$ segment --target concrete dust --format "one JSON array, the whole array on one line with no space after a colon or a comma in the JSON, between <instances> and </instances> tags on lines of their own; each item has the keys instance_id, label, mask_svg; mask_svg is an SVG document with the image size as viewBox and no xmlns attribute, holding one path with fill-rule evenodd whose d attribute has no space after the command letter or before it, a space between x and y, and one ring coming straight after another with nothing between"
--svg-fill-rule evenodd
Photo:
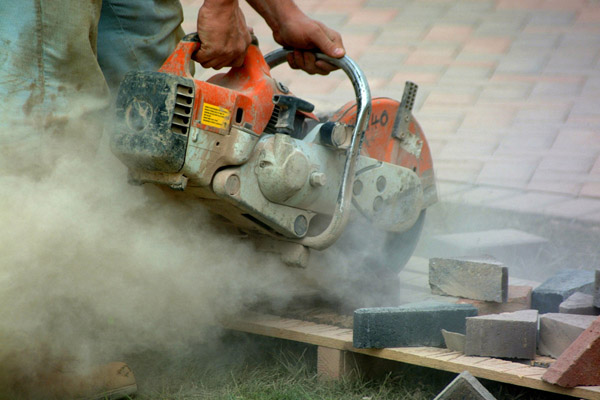
<instances>
[{"instance_id":1,"label":"concrete dust","mask_svg":"<svg viewBox=\"0 0 600 400\"><path fill-rule=\"evenodd\" d=\"M94 157L82 151L80 140L63 141L57 146L51 145L51 138L42 136L45 157L10 157L11 165L0 178L0 220L3 227L0 256L0 384L12 385L11 376L39 377L39 371L55 368L85 368L97 363L118 360L128 353L150 349L177 353L187 351L191 343L215 338L217 319L239 311L247 304L266 299L283 302L303 290L298 283L298 270L284 267L275 255L256 252L252 246L212 225L208 214L198 203L174 198L154 186L135 187L127 184L126 170L104 145Z\"/></svg>"}]
</instances>

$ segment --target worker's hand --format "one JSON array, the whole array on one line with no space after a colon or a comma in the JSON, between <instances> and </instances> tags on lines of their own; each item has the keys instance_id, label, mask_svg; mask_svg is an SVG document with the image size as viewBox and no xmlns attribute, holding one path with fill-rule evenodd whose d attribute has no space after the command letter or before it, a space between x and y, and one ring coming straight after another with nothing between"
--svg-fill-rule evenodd
<instances>
[{"instance_id":1,"label":"worker's hand","mask_svg":"<svg viewBox=\"0 0 600 400\"><path fill-rule=\"evenodd\" d=\"M191 57L205 68L218 69L229 66L239 67L243 65L244 60L248 47L251 42L251 34L237 0L205 0L198 13L197 26L198 35L201 43L200 49Z\"/></svg>"},{"instance_id":2,"label":"worker's hand","mask_svg":"<svg viewBox=\"0 0 600 400\"><path fill-rule=\"evenodd\" d=\"M337 67L322 60L317 60L314 53L310 51L316 49L329 56L335 58L340 58L345 55L345 51L340 34L334 30L329 28L320 22L310 18L300 11L291 18L289 17L280 22L279 29L273 33L274 38L281 46L295 48L294 52L288 55L288 62L293 69L301 69L311 74L320 74L325 75L338 68Z\"/></svg>"}]
</instances>

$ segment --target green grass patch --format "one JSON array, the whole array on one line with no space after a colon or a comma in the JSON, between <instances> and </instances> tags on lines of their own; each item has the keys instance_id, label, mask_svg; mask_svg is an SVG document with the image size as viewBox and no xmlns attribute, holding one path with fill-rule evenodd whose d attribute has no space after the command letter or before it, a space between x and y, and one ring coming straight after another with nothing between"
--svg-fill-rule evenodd
<instances>
[{"instance_id":1,"label":"green grass patch","mask_svg":"<svg viewBox=\"0 0 600 400\"><path fill-rule=\"evenodd\" d=\"M324 382L318 378L316 370L316 347L293 342L236 333L230 333L219 343L205 343L194 346L194 351L166 353L162 352L138 354L127 360L132 367L138 381L139 393L135 399L172 399L176 400L199 399L230 400L386 400L391 399L432 400L457 374L382 360L375 360L372 368L358 376L334 382ZM485 380L480 381L499 400L549 400L570 398Z\"/></svg>"}]
</instances>

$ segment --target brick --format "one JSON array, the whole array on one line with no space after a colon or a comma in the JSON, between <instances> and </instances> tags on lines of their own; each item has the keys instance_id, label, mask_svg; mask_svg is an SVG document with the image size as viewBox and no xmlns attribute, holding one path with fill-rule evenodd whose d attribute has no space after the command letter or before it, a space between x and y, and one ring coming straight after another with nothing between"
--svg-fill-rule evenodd
<instances>
[{"instance_id":1,"label":"brick","mask_svg":"<svg viewBox=\"0 0 600 400\"><path fill-rule=\"evenodd\" d=\"M508 285L508 297L507 302L503 303L484 301L465 299L459 299L456 303L463 304L471 304L478 309L478 315L500 314L501 313L518 311L531 309L531 299L532 287L523 285Z\"/></svg>"},{"instance_id":2,"label":"brick","mask_svg":"<svg viewBox=\"0 0 600 400\"><path fill-rule=\"evenodd\" d=\"M537 255L547 240L541 237L518 230L510 229L499 229L495 230L491 230L461 233L438 235L431 238L429 247L430 253L430 257L449 257L479 254L488 254L501 261L508 263L513 261L522 262L523 260L534 259ZM436 164L439 168L440 164Z\"/></svg>"},{"instance_id":3,"label":"brick","mask_svg":"<svg viewBox=\"0 0 600 400\"><path fill-rule=\"evenodd\" d=\"M464 371L456 377L447 387L434 398L434 400L454 400L458 399L479 400L495 400L495 398L472 374L467 371Z\"/></svg>"},{"instance_id":4,"label":"brick","mask_svg":"<svg viewBox=\"0 0 600 400\"><path fill-rule=\"evenodd\" d=\"M583 331L589 327L596 318L596 316L553 313L549 313L540 316L540 324L538 350L539 354L558 358L579 336Z\"/></svg>"},{"instance_id":5,"label":"brick","mask_svg":"<svg viewBox=\"0 0 600 400\"><path fill-rule=\"evenodd\" d=\"M578 291L589 294L593 293L594 279L594 271L568 269L560 271L548 279L535 289L532 294L532 308L537 310L541 313L555 313L559 311L560 304L572 294Z\"/></svg>"},{"instance_id":6,"label":"brick","mask_svg":"<svg viewBox=\"0 0 600 400\"><path fill-rule=\"evenodd\" d=\"M468 41L464 46L463 51L482 53L503 53L507 51L511 43L511 39L507 37L481 37L479 38L473 38Z\"/></svg>"},{"instance_id":7,"label":"brick","mask_svg":"<svg viewBox=\"0 0 600 400\"><path fill-rule=\"evenodd\" d=\"M472 317L467 318L466 327L466 337L465 354L470 355L506 358L531 359L535 358L538 317L538 312L534 310L524 310L515 312Z\"/></svg>"},{"instance_id":8,"label":"brick","mask_svg":"<svg viewBox=\"0 0 600 400\"><path fill-rule=\"evenodd\" d=\"M594 292L594 296L593 305L596 307L600 307L600 270L596 269L598 270L595 270L595 277Z\"/></svg>"},{"instance_id":9,"label":"brick","mask_svg":"<svg viewBox=\"0 0 600 400\"><path fill-rule=\"evenodd\" d=\"M427 346L442 347L444 343L441 329L461 333L465 333L465 318L477 315L477 310L473 305L428 301L427 302L411 303L397 307L364 308L354 311L353 344L355 348L374 348Z\"/></svg>"},{"instance_id":10,"label":"brick","mask_svg":"<svg viewBox=\"0 0 600 400\"><path fill-rule=\"evenodd\" d=\"M600 385L600 356L600 318L597 318L561 355L548 369L542 378L545 381L565 387L573 387L581 385L591 386Z\"/></svg>"},{"instance_id":11,"label":"brick","mask_svg":"<svg viewBox=\"0 0 600 400\"><path fill-rule=\"evenodd\" d=\"M429 284L433 294L456 296L470 299L499 302L506 302L508 298L508 268L498 261L491 257L481 257L479 258L431 258L429 264Z\"/></svg>"},{"instance_id":12,"label":"brick","mask_svg":"<svg viewBox=\"0 0 600 400\"><path fill-rule=\"evenodd\" d=\"M352 13L350 18L347 23L352 25L359 24L384 25L394 19L398 13L398 8L388 8L386 9L362 9L358 12Z\"/></svg>"},{"instance_id":13,"label":"brick","mask_svg":"<svg viewBox=\"0 0 600 400\"><path fill-rule=\"evenodd\" d=\"M594 307L594 296L592 295L579 292L575 292L559 305L559 313L573 314L586 315L592 315L592 316L600 314L600 309Z\"/></svg>"},{"instance_id":14,"label":"brick","mask_svg":"<svg viewBox=\"0 0 600 400\"><path fill-rule=\"evenodd\" d=\"M459 352L464 353L466 339L466 335L460 333L452 332L442 329L441 331L443 336L446 347L450 350Z\"/></svg>"},{"instance_id":15,"label":"brick","mask_svg":"<svg viewBox=\"0 0 600 400\"><path fill-rule=\"evenodd\" d=\"M472 27L465 25L435 25L425 37L424 39L432 41L455 42L460 42L464 41L468 38L472 31Z\"/></svg>"},{"instance_id":16,"label":"brick","mask_svg":"<svg viewBox=\"0 0 600 400\"><path fill-rule=\"evenodd\" d=\"M563 195L554 194L530 192L507 199L503 199L490 203L492 207L521 212L534 213L540 213L542 209L548 206L563 202L569 198Z\"/></svg>"},{"instance_id":17,"label":"brick","mask_svg":"<svg viewBox=\"0 0 600 400\"><path fill-rule=\"evenodd\" d=\"M515 187L522 187L527 184L530 179L533 175L538 165L538 159L527 157L517 158L495 159L489 160L482 169L478 177L478 183L485 184Z\"/></svg>"},{"instance_id":18,"label":"brick","mask_svg":"<svg viewBox=\"0 0 600 400\"><path fill-rule=\"evenodd\" d=\"M567 218L575 218L581 216L586 216L600 211L600 200L596 199L576 198L574 199L570 199L560 203L553 204L544 208L543 212L548 215L561 216ZM555 182L560 182L560 180L556 178Z\"/></svg>"}]
</instances>

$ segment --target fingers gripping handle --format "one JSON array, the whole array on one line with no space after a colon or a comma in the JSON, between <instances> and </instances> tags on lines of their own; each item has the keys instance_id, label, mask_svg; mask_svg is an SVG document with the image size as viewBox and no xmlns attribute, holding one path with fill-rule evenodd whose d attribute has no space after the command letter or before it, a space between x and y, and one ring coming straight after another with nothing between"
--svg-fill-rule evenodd
<instances>
[{"instance_id":1,"label":"fingers gripping handle","mask_svg":"<svg viewBox=\"0 0 600 400\"><path fill-rule=\"evenodd\" d=\"M323 232L316 236L306 237L298 241L303 245L320 250L327 248L337 240L344 230L349 220L350 215L351 197L354 181L356 162L364 134L368 125L371 111L371 95L367 80L362 71L355 62L346 56L339 59L333 58L320 53L316 53L317 59L326 61L342 69L350 79L354 89L357 103L357 118L344 166L342 178L336 204L330 224ZM287 60L288 54L293 50L279 49L266 55L265 60L271 69Z\"/></svg>"},{"instance_id":2,"label":"fingers gripping handle","mask_svg":"<svg viewBox=\"0 0 600 400\"><path fill-rule=\"evenodd\" d=\"M185 77L192 78L192 74L190 68L193 54L199 50L201 46L201 43L197 33L193 33L185 36L178 44L176 48L173 52L163 64L159 71Z\"/></svg>"}]
</instances>

